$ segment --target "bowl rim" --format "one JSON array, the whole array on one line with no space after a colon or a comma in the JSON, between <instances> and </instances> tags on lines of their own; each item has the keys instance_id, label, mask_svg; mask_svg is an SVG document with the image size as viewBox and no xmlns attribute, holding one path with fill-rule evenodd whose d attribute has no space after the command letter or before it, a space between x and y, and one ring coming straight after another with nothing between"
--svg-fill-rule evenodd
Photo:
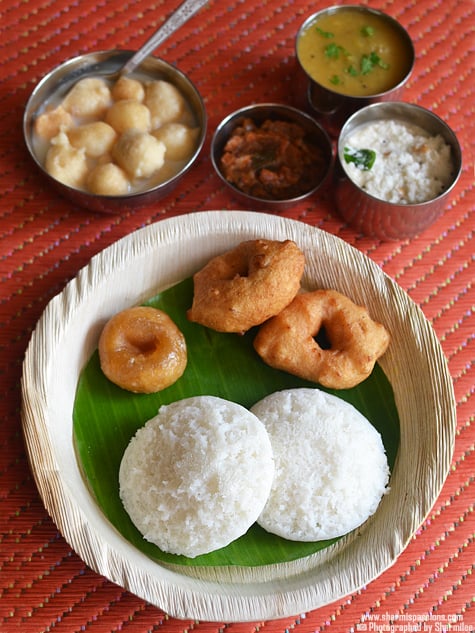
<instances>
[{"instance_id":1,"label":"bowl rim","mask_svg":"<svg viewBox=\"0 0 475 633\"><path fill-rule=\"evenodd\" d=\"M238 196L256 204L264 204L277 207L288 204L296 204L314 194L323 184L329 175L334 163L334 152L332 142L327 132L322 125L307 113L291 105L277 102L261 102L241 107L226 115L216 127L211 140L210 155L213 167L220 180ZM283 117L287 113L306 121L310 125L322 136L326 145L325 150L329 157L327 166L317 184L307 191L298 196L279 200L254 196L244 192L226 179L221 170L216 155L218 140L228 124L234 120L248 116L252 119L252 112L276 110L276 113L281 112Z\"/></svg>"},{"instance_id":2,"label":"bowl rim","mask_svg":"<svg viewBox=\"0 0 475 633\"><path fill-rule=\"evenodd\" d=\"M461 146L455 133L449 125L439 116L429 109L414 103L399 101L385 101L366 105L355 112L346 120L338 136L336 151L336 159L340 168L355 188L370 199L388 206L408 208L421 208L442 200L447 197L457 184L463 168L463 159ZM386 119L386 117L376 115L368 120L357 123L359 118L363 118L370 113L387 109L398 110L402 116L396 116L392 119L410 123L418 126L430 133L435 134L418 121L413 121L409 115L414 112L433 121L440 130L437 134L441 134L446 142L451 146L454 168L454 172L449 186L436 196L426 201L406 203L388 201L376 196L361 188L351 177L345 167L341 158L344 142L349 133L361 125Z\"/></svg>"},{"instance_id":3,"label":"bowl rim","mask_svg":"<svg viewBox=\"0 0 475 633\"><path fill-rule=\"evenodd\" d=\"M133 55L136 51L125 49L111 49L107 50L92 51L72 57L53 67L40 79L31 92L24 108L22 121L23 139L30 156L43 175L56 186L75 196L82 196L86 199L104 201L122 201L137 200L157 193L161 190L169 187L189 170L200 154L206 139L208 118L203 97L192 80L181 70L163 58L152 55L147 56L135 71L140 72L144 64L151 63L157 63L179 77L180 81L189 85L199 107L199 112L194 106L190 105L200 125L199 141L192 155L178 172L166 180L152 187L122 195L112 195L96 194L86 190L73 187L56 179L48 173L38 157L34 149L32 128L37 114L44 103L35 103L51 83L53 90L48 95L57 94L69 87L76 81L82 78L93 76L100 76L100 72L94 73L95 67L115 56L121 60L117 69ZM59 84L55 83L54 79L62 70L64 74ZM96 59L95 64L86 66L83 62Z\"/></svg>"},{"instance_id":4,"label":"bowl rim","mask_svg":"<svg viewBox=\"0 0 475 633\"><path fill-rule=\"evenodd\" d=\"M395 18L388 13L378 9L364 5L352 4L338 4L316 11L305 19L298 29L294 44L295 56L300 68L305 74L308 80L335 97L350 99L356 102L366 102L370 99L378 99L397 91L408 81L414 69L416 58L416 53L414 43L407 29ZM407 71L400 81L389 89L367 95L353 95L336 91L320 83L309 74L300 60L298 52L298 42L303 32L315 21L323 15L336 13L343 10L356 12L373 14L385 20L393 25L400 33L406 41L411 58L411 62Z\"/></svg>"}]
</instances>

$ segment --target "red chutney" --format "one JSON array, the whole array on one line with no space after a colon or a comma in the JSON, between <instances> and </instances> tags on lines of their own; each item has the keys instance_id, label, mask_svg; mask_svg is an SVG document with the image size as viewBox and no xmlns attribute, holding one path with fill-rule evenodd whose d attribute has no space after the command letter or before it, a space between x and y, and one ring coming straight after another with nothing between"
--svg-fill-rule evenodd
<instances>
[{"instance_id":1,"label":"red chutney","mask_svg":"<svg viewBox=\"0 0 475 633\"><path fill-rule=\"evenodd\" d=\"M281 200L295 198L308 192L319 183L325 167L323 150L305 139L306 132L300 125L291 122L267 120L259 126L250 119L245 119L242 124L235 129L226 144L221 159L221 168L226 179L245 194L264 199Z\"/></svg>"}]
</instances>

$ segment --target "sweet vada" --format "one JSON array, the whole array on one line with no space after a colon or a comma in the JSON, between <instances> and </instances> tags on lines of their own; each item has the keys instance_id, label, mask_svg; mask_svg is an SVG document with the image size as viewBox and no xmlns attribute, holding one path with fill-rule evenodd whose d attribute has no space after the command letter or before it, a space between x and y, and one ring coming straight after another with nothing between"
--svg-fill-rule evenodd
<instances>
[{"instance_id":1,"label":"sweet vada","mask_svg":"<svg viewBox=\"0 0 475 633\"><path fill-rule=\"evenodd\" d=\"M292 240L279 241L262 239L244 241L233 249L212 259L205 267L194 275L194 294L192 306L187 313L189 320L221 332L243 333L277 314L289 304L298 292L305 265L305 258L303 253Z\"/></svg>"},{"instance_id":2,"label":"sweet vada","mask_svg":"<svg viewBox=\"0 0 475 633\"><path fill-rule=\"evenodd\" d=\"M334 290L317 290L297 295L290 305L279 314L261 326L254 340L254 349L268 365L329 388L339 389L350 388L357 385L370 375L378 358L385 352L391 337L383 325L372 320L366 308L357 305L347 297ZM323 331L327 342L321 345L316 341Z\"/></svg>"},{"instance_id":3,"label":"sweet vada","mask_svg":"<svg viewBox=\"0 0 475 633\"><path fill-rule=\"evenodd\" d=\"M166 313L153 307L137 306L122 311L113 316L106 324L101 333L98 346L101 369L110 381L124 389L137 393L152 393L163 390L178 380L185 370L187 362L187 349L184 335Z\"/></svg>"}]
</instances>

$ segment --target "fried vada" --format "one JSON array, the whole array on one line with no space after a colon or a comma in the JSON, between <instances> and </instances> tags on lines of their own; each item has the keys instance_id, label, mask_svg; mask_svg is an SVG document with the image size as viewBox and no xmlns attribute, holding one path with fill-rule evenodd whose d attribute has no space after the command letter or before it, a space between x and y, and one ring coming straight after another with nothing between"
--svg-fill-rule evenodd
<instances>
[{"instance_id":1,"label":"fried vada","mask_svg":"<svg viewBox=\"0 0 475 633\"><path fill-rule=\"evenodd\" d=\"M206 266L194 275L194 293L192 306L187 313L188 319L220 332L228 332L243 333L276 315L290 303L299 290L305 264L305 255L292 240L279 241L262 239L243 241L233 249L212 259Z\"/></svg>"},{"instance_id":2,"label":"fried vada","mask_svg":"<svg viewBox=\"0 0 475 633\"><path fill-rule=\"evenodd\" d=\"M279 314L261 326L254 340L254 349L268 365L329 388L340 389L355 387L370 375L378 358L386 351L391 337L383 325L372 320L366 308L355 304L351 299L334 290L324 289L297 295L290 305ZM318 343L318 336L323 330L326 340L325 346Z\"/></svg>"}]
</instances>

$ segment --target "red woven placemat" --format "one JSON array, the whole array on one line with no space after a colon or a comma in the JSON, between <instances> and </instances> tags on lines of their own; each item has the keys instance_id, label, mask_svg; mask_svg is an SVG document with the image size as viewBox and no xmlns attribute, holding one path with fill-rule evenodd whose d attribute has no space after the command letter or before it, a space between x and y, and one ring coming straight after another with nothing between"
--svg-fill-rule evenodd
<instances>
[{"instance_id":1,"label":"red woven placemat","mask_svg":"<svg viewBox=\"0 0 475 633\"><path fill-rule=\"evenodd\" d=\"M55 65L82 52L118 47L136 49L176 4L158 0L101 0L97 3L42 0L0 1L0 327L1 371L0 480L1 510L0 633L53 631L191 631L251 633L264 630L281 633L294 629L303 633L323 631L475 631L474 587L474 400L473 230L474 226L473 151L474 127L475 5L472 0L445 2L441 0L363 2L399 18L414 40L417 59L404 99L431 109L448 122L459 138L464 154L464 170L446 212L430 229L411 241L383 243L357 234L337 217L330 193L301 204L285 214L332 232L369 255L406 290L430 320L442 344L454 382L458 419L453 466L440 496L431 513L397 562L368 586L342 600L315 611L268 623L207 623L175 620L91 571L68 546L45 511L34 484L23 445L20 417L20 381L22 360L31 332L46 305L93 255L132 230L165 217L207 209L229 209L238 207L214 175L209 158L209 141L217 123L232 110L256 101L291 101L295 34L306 17L327 5L321 2L263 0L259 4L243 0L213 1L161 47L160 54L190 76L204 97L209 117L208 135L201 159L174 193L162 203L134 212L126 208L113 217L86 212L58 197L37 173L22 142L22 110L36 82Z\"/></svg>"}]
</instances>

